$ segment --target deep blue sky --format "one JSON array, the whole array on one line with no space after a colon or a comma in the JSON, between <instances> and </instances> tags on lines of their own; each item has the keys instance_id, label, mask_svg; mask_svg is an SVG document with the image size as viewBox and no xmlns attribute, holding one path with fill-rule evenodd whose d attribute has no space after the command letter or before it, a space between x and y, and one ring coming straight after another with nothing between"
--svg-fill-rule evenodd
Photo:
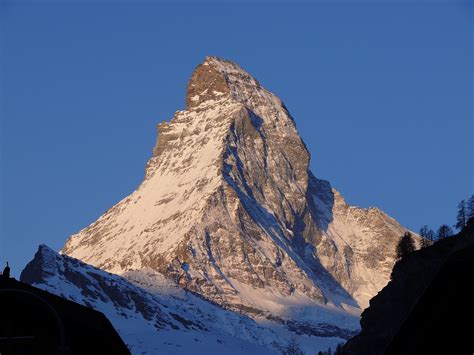
<instances>
[{"instance_id":1,"label":"deep blue sky","mask_svg":"<svg viewBox=\"0 0 474 355\"><path fill-rule=\"evenodd\" d=\"M436 228L442 223L453 224L458 201L473 193L472 14L468 1L439 2L359 3L353 5L342 2L299 5L223 5L213 4L187 5L139 4L104 2L15 4L8 0L0 7L2 24L1 167L2 177L0 263L10 259L16 276L42 242L59 250L68 236L91 223L107 209L135 189L142 179L145 165L156 139L156 123L172 117L174 111L184 108L185 85L193 69L207 55L215 55L236 61L286 102L312 155L311 168L318 177L329 179L351 204L380 207L408 227L416 230L426 223Z\"/></svg>"}]
</instances>

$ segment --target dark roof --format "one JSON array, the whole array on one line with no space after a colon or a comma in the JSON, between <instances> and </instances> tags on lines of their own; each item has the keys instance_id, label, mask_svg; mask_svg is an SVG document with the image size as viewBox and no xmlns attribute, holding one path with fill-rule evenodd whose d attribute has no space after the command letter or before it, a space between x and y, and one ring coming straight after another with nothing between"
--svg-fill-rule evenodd
<instances>
[{"instance_id":1,"label":"dark roof","mask_svg":"<svg viewBox=\"0 0 474 355\"><path fill-rule=\"evenodd\" d=\"M0 277L0 351L1 355L10 353L31 354L45 353L54 354L131 354L127 347L104 314L92 309L11 278L7 279Z\"/></svg>"}]
</instances>

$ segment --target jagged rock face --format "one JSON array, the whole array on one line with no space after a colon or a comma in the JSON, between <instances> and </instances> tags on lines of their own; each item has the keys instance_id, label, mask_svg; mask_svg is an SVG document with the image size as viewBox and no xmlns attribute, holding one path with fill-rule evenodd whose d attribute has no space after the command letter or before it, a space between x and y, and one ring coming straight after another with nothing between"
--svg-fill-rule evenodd
<instances>
[{"instance_id":1,"label":"jagged rock face","mask_svg":"<svg viewBox=\"0 0 474 355\"><path fill-rule=\"evenodd\" d=\"M309 171L310 156L296 129L294 121L280 99L265 89L250 75L234 63L209 56L194 72L189 83L185 111L178 111L170 121L158 125L158 140L146 169L145 179L137 190L109 210L95 222L68 240L62 252L108 271L120 274L130 269L151 268L209 299L231 308L274 310L276 305L282 306L282 299L296 299L338 306L366 307L369 299L387 283L394 260L395 245L405 229L377 208L363 209L347 205L342 197L326 181L318 179Z\"/></svg>"}]
</instances>

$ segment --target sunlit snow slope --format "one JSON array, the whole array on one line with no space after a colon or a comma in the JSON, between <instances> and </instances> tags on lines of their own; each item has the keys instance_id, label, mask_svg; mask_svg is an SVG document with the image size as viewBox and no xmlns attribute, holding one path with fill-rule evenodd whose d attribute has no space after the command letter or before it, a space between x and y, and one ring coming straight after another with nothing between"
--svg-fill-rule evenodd
<instances>
[{"instance_id":1,"label":"sunlit snow slope","mask_svg":"<svg viewBox=\"0 0 474 355\"><path fill-rule=\"evenodd\" d=\"M32 261L26 266L21 275L22 281L73 301L103 312L115 327L133 354L256 354L267 355L278 353L288 342L294 333L279 323L264 322L260 325L249 317L227 310L206 301L199 296L185 290L149 269L128 272L121 276L108 273L69 257L60 255L46 246L41 245ZM336 327L328 325L313 329L313 334L299 336L302 348L311 353L315 350L326 350L329 346L333 348L344 339L336 334L339 333L347 339L347 334ZM357 318L349 318L345 321L352 326L356 325ZM340 322L345 320L333 318Z\"/></svg>"}]
</instances>

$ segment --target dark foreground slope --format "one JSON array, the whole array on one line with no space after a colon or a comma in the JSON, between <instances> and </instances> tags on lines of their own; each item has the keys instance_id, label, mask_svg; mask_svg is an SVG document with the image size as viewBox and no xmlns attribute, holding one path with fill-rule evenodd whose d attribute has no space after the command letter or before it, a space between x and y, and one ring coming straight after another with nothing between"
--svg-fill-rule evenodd
<instances>
[{"instance_id":1,"label":"dark foreground slope","mask_svg":"<svg viewBox=\"0 0 474 355\"><path fill-rule=\"evenodd\" d=\"M472 354L474 350L473 328L472 323L474 316L473 307L472 282L474 278L474 219L459 235L442 240L432 246L415 252L395 265L390 283L370 301L370 307L363 312L361 320L362 332L347 342L342 349L342 354L362 354L366 355L381 354Z\"/></svg>"},{"instance_id":2,"label":"dark foreground slope","mask_svg":"<svg viewBox=\"0 0 474 355\"><path fill-rule=\"evenodd\" d=\"M131 354L127 347L104 314L92 309L11 278L0 277L0 353L5 355L22 354L80 355L85 354Z\"/></svg>"}]
</instances>

